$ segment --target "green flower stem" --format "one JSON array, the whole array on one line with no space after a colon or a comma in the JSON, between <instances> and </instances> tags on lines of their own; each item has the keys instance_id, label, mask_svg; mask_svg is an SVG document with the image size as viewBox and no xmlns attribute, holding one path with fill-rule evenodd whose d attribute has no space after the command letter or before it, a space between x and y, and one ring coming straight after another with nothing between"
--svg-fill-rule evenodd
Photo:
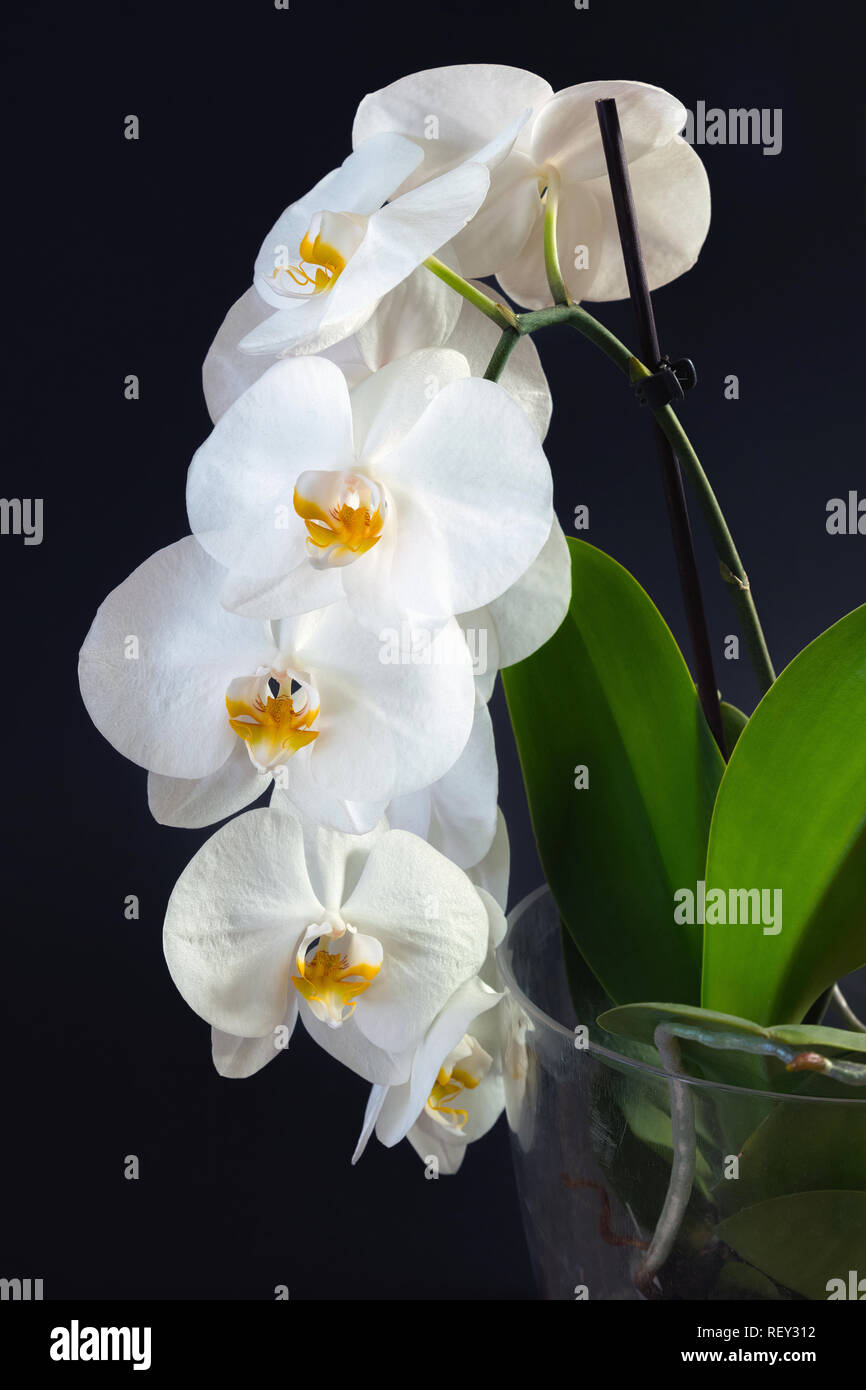
<instances>
[{"instance_id":1,"label":"green flower stem","mask_svg":"<svg viewBox=\"0 0 866 1390\"><path fill-rule=\"evenodd\" d=\"M551 170L546 193L543 234L544 259L548 284L555 304L565 306L570 305L571 301L560 267L557 242L557 218L560 183L558 172Z\"/></svg>"},{"instance_id":2,"label":"green flower stem","mask_svg":"<svg viewBox=\"0 0 866 1390\"><path fill-rule=\"evenodd\" d=\"M655 418L672 446L684 471L689 478L710 531L723 576L730 590L742 629L747 651L763 696L774 682L775 674L746 573L720 506L707 476L676 414L669 405L654 412ZM558 323L565 323L579 332L597 347L632 381L636 376L649 374L647 369L616 336L578 305L555 305L547 308L518 315L516 321L519 334L524 335ZM494 353L495 360L502 346L501 342ZM488 372L495 366L492 359Z\"/></svg>"},{"instance_id":3,"label":"green flower stem","mask_svg":"<svg viewBox=\"0 0 866 1390\"><path fill-rule=\"evenodd\" d=\"M429 256L423 264L447 285L466 299L503 329L517 330L517 320L512 310L505 305L495 301L434 256Z\"/></svg>"},{"instance_id":4,"label":"green flower stem","mask_svg":"<svg viewBox=\"0 0 866 1390\"><path fill-rule=\"evenodd\" d=\"M555 324L565 323L574 328L601 350L628 376L633 354L615 335L578 305L554 305L556 306L517 315L517 324L521 334L530 333Z\"/></svg>"},{"instance_id":5,"label":"green flower stem","mask_svg":"<svg viewBox=\"0 0 866 1390\"><path fill-rule=\"evenodd\" d=\"M520 332L516 329L505 328L494 350L484 375L485 380L498 381L513 350L521 338Z\"/></svg>"},{"instance_id":6,"label":"green flower stem","mask_svg":"<svg viewBox=\"0 0 866 1390\"><path fill-rule=\"evenodd\" d=\"M653 413L673 447L684 470L690 478L712 537L723 578L728 585L741 626L748 653L763 696L775 681L776 675L755 605L748 579L724 516L707 476L675 412L669 405Z\"/></svg>"}]
</instances>

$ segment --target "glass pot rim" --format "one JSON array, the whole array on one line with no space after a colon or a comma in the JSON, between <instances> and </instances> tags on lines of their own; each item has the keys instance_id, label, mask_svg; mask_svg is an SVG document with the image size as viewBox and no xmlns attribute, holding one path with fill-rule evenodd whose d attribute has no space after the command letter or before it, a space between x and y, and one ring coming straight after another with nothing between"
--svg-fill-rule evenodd
<instances>
[{"instance_id":1,"label":"glass pot rim","mask_svg":"<svg viewBox=\"0 0 866 1390\"><path fill-rule=\"evenodd\" d=\"M654 1066L587 1039L586 1051L601 1061L615 1064L668 1082L673 1079L702 1090L728 1092L759 1099L765 1099L785 1104L846 1106L855 1107L866 1105L866 1098L844 1098L790 1094L751 1088L699 1078L681 1073L669 1073L659 1066ZM575 1031L548 1014L527 995L517 981L512 968L513 934L526 911L543 896L553 899L549 885L544 883L529 893L515 905L507 915L507 930L495 953L497 964L504 987L531 1019L573 1044Z\"/></svg>"}]
</instances>

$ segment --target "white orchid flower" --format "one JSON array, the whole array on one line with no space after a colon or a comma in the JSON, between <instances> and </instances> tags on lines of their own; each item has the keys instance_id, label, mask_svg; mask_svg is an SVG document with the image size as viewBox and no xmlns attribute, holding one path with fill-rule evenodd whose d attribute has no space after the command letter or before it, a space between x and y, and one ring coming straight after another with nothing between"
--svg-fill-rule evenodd
<instances>
[{"instance_id":1,"label":"white orchid flower","mask_svg":"<svg viewBox=\"0 0 866 1390\"><path fill-rule=\"evenodd\" d=\"M494 1006L487 992L493 986L485 982L493 980L498 990L498 975L493 967L491 942L499 943L502 933L502 923L485 893L490 895L504 914L507 906L510 863L509 843L506 823L501 810L497 810L496 830L492 844L481 861L465 871L471 882L485 891L481 895L493 927L488 940L488 957L482 970L484 989L479 991L474 984L466 997L479 999L482 1004ZM243 1038L212 1027L212 1056L216 1070L226 1078L245 1078L260 1070L287 1048L294 1022L295 999L292 995L287 1006L287 1013L271 1034L261 1037ZM486 1024L480 1028L497 1064L500 1053L498 1023L493 1032ZM296 813L284 793L276 789L270 804L271 811L288 810L290 815ZM492 1103L493 1083L498 1075L497 1069L481 1096L472 1100L473 1109L481 1099L485 1107ZM468 1133L473 1134L476 1120Z\"/></svg>"},{"instance_id":2,"label":"white orchid flower","mask_svg":"<svg viewBox=\"0 0 866 1390\"><path fill-rule=\"evenodd\" d=\"M348 830L369 830L388 801L438 780L458 758L471 732L475 696L470 658L457 622L446 623L431 641L429 665L385 664L377 637L359 626L344 603L275 623L257 622L227 611L218 600L225 571L190 536L150 557L102 603L82 649L80 664L81 693L94 723L119 752L149 770L148 795L155 818L172 825L201 826L234 813L254 800L275 777L310 818Z\"/></svg>"},{"instance_id":3,"label":"white orchid flower","mask_svg":"<svg viewBox=\"0 0 866 1390\"><path fill-rule=\"evenodd\" d=\"M299 1013L309 1034L331 1055L374 1084L398 1084L409 1079L415 1054L440 1013L459 990L475 991L477 973L487 954L492 915L498 920L502 913L454 865L414 835L380 826L361 837L313 827L285 808L250 811L226 824L207 841L182 874L168 903L163 944L171 976L187 1003L214 1028L214 1057L229 1075L250 1074L286 1045Z\"/></svg>"},{"instance_id":4,"label":"white orchid flower","mask_svg":"<svg viewBox=\"0 0 866 1390\"><path fill-rule=\"evenodd\" d=\"M481 891L491 916L487 954L478 976L455 992L429 1029L413 1058L410 1076L403 1083L373 1084L353 1162L359 1161L372 1133L388 1148L406 1137L426 1164L435 1159L440 1173L455 1173L461 1165L468 1144L488 1132L504 1108L499 1009L504 994L492 985L498 984L494 953L505 932L505 919L494 900Z\"/></svg>"},{"instance_id":5,"label":"white orchid flower","mask_svg":"<svg viewBox=\"0 0 866 1390\"><path fill-rule=\"evenodd\" d=\"M471 378L465 357L447 348L414 353L375 372L349 393L345 377L331 361L313 357L279 360L224 413L192 461L187 491L190 524L203 547L230 571L222 596L227 607L253 617L277 617L322 607L345 598L360 621L377 632L392 630L393 661L415 660L418 653L401 650L403 620L423 633L455 614L476 609L503 594L532 564L548 537L553 519L551 471L529 418L496 383Z\"/></svg>"},{"instance_id":6,"label":"white orchid flower","mask_svg":"<svg viewBox=\"0 0 866 1390\"><path fill-rule=\"evenodd\" d=\"M554 94L548 84L531 73L510 67L479 64L432 69L407 76L364 98L356 115L353 137L356 144L387 132L411 138L424 150L424 161L411 172L404 187L414 188L450 169L517 113L532 105L533 116L522 128L507 158L492 171L490 189L482 209L453 243L467 276L496 275L506 294L531 309L550 303L543 254L543 192L554 187L558 197L557 240L561 271L573 300L614 300L629 296L595 109L596 99L616 97L650 288L655 290L694 265L710 224L710 195L705 170L697 154L681 137L687 114L680 101L661 89L644 83L620 80L581 83ZM439 140L424 139L432 114L439 119Z\"/></svg>"},{"instance_id":7,"label":"white orchid flower","mask_svg":"<svg viewBox=\"0 0 866 1390\"><path fill-rule=\"evenodd\" d=\"M489 167L505 156L528 113L524 110L451 170L400 196L394 196L424 157L410 140L386 132L358 145L353 154L283 213L264 240L255 264L254 286L273 313L246 333L241 346L250 353L307 353L321 351L356 331L372 313L378 302L467 224L483 202L490 183Z\"/></svg>"},{"instance_id":8,"label":"white orchid flower","mask_svg":"<svg viewBox=\"0 0 866 1390\"><path fill-rule=\"evenodd\" d=\"M498 327L423 265L384 297L364 326L355 334L319 354L338 365L351 389L382 367L421 349L447 346L465 356L472 376L482 377L501 335ZM240 350L239 341L270 312L253 287L232 306L218 331L203 364L202 379L207 407L213 423L277 361L277 356L252 356ZM553 413L551 396L536 346L528 334L515 346L498 381L527 414L543 442ZM440 250L439 258L459 270L454 257ZM486 294L489 287L478 285Z\"/></svg>"},{"instance_id":9,"label":"white orchid flower","mask_svg":"<svg viewBox=\"0 0 866 1390\"><path fill-rule=\"evenodd\" d=\"M453 241L464 275L475 277L493 273L517 255L534 227L539 193L530 144L534 122L553 92L547 82L531 73L514 67L486 64L468 64L432 69L408 75L363 98L353 125L353 145L357 148L372 137L395 132L414 141L423 153L423 159L406 178L403 189L411 189L460 165L470 151L486 144L489 139L529 109L531 116L522 126L506 155L491 172L490 191L470 224ZM436 138L426 138L434 121Z\"/></svg>"}]
</instances>

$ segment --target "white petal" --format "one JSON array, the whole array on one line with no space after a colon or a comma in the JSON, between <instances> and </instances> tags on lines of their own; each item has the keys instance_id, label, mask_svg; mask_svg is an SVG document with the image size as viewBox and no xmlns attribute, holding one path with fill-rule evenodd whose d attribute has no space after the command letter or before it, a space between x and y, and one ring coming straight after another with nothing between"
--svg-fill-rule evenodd
<instances>
[{"instance_id":1,"label":"white petal","mask_svg":"<svg viewBox=\"0 0 866 1390\"><path fill-rule=\"evenodd\" d=\"M387 823L381 819L369 833L347 835L313 823L302 817L305 860L311 884L318 899L327 910L334 913L341 913L342 906L356 889L368 857L374 846L388 830Z\"/></svg>"},{"instance_id":2,"label":"white petal","mask_svg":"<svg viewBox=\"0 0 866 1390\"><path fill-rule=\"evenodd\" d=\"M253 671L270 659L271 649L260 626L223 610L218 598L223 572L191 536L152 555L106 598L97 613L80 655L79 676L84 702L96 726L116 749L141 766L168 777L203 778L220 768L234 748L236 738L228 723L224 696L231 678Z\"/></svg>"},{"instance_id":3,"label":"white petal","mask_svg":"<svg viewBox=\"0 0 866 1390\"><path fill-rule=\"evenodd\" d=\"M266 1036L254 1038L241 1038L212 1027L212 1058L217 1072L226 1078L245 1079L255 1074L275 1058L285 1052L297 1019L298 1009L297 994L289 1000L287 1011L282 1023Z\"/></svg>"},{"instance_id":4,"label":"white petal","mask_svg":"<svg viewBox=\"0 0 866 1390\"><path fill-rule=\"evenodd\" d=\"M488 852L480 862L467 870L468 876L477 887L488 892L503 911L507 910L508 891L510 871L510 847L506 821L500 809L497 814L497 827L493 842Z\"/></svg>"},{"instance_id":5,"label":"white petal","mask_svg":"<svg viewBox=\"0 0 866 1390\"><path fill-rule=\"evenodd\" d=\"M234 747L223 765L204 779L186 779L167 777L151 772L147 784L148 802L152 815L161 824L177 827L197 829L213 824L244 809L273 785L271 777L260 773L253 764L242 741L236 738Z\"/></svg>"},{"instance_id":6,"label":"white petal","mask_svg":"<svg viewBox=\"0 0 866 1390\"><path fill-rule=\"evenodd\" d=\"M303 1008L300 1015L304 1026L311 1038L328 1054L371 1084L385 1086L398 1085L407 1080L411 1069L412 1051L392 1052L370 1041L360 1030L355 1018L350 1018L339 1027L333 1028L315 1018L310 1008Z\"/></svg>"},{"instance_id":7,"label":"white petal","mask_svg":"<svg viewBox=\"0 0 866 1390\"><path fill-rule=\"evenodd\" d=\"M373 372L398 358L420 349L444 345L455 327L464 302L459 295L422 264L382 299L373 314L358 331L356 341L366 364ZM439 251L438 258L460 273L460 268L452 251L447 247Z\"/></svg>"},{"instance_id":8,"label":"white petal","mask_svg":"<svg viewBox=\"0 0 866 1390\"><path fill-rule=\"evenodd\" d=\"M396 798L390 802L386 809L386 817L390 828L404 830L429 842L432 808L432 787L426 787L415 792Z\"/></svg>"},{"instance_id":9,"label":"white petal","mask_svg":"<svg viewBox=\"0 0 866 1390\"><path fill-rule=\"evenodd\" d=\"M503 996L491 990L476 977L464 983L448 1001L429 1029L414 1057L410 1081L403 1086L390 1088L381 1108L376 1128L377 1138L389 1148L404 1138L423 1110L442 1064L463 1036L473 1031L472 1024L479 1014L494 1007Z\"/></svg>"},{"instance_id":10,"label":"white petal","mask_svg":"<svg viewBox=\"0 0 866 1390\"><path fill-rule=\"evenodd\" d=\"M513 151L493 173L489 192L481 208L462 232L455 237L455 247L465 276L474 277L494 274L506 266L519 254L536 227L541 204L536 164L526 155Z\"/></svg>"},{"instance_id":11,"label":"white petal","mask_svg":"<svg viewBox=\"0 0 866 1390\"><path fill-rule=\"evenodd\" d=\"M303 834L298 819L264 809L250 811L224 825L203 846L181 875L168 902L163 938L165 955L174 982L191 1009L220 1030L244 1038L265 1037L284 1019L295 987L290 982L298 942L309 923L320 920L324 909L315 896L305 865Z\"/></svg>"},{"instance_id":12,"label":"white petal","mask_svg":"<svg viewBox=\"0 0 866 1390\"><path fill-rule=\"evenodd\" d=\"M498 660L494 655L495 649L494 639L495 635L492 625L487 628L488 640L488 649L491 654L491 663L482 673L477 673L475 677L476 689L476 704L485 704L489 702L493 694L499 669ZM482 621L488 623L487 609L481 609L479 614ZM476 615L467 615L474 619Z\"/></svg>"},{"instance_id":13,"label":"white petal","mask_svg":"<svg viewBox=\"0 0 866 1390\"><path fill-rule=\"evenodd\" d=\"M387 455L409 432L421 417L435 395L448 383L468 377L471 371L465 357L449 348L421 350L399 359L373 373L352 390L351 399L356 454L362 470L375 476L380 463L387 479Z\"/></svg>"},{"instance_id":14,"label":"white petal","mask_svg":"<svg viewBox=\"0 0 866 1390\"><path fill-rule=\"evenodd\" d=\"M558 92L539 115L532 132L532 155L539 167L548 163L557 169L564 184L602 177L607 173L595 104L598 99L615 97L626 156L629 163L672 139L684 126L687 114L681 102L661 88L638 82L615 80L582 83Z\"/></svg>"},{"instance_id":15,"label":"white petal","mask_svg":"<svg viewBox=\"0 0 866 1390\"><path fill-rule=\"evenodd\" d=\"M222 588L220 598L225 607L246 617L261 620L277 619L291 615L310 613L342 600L345 596L340 570L336 568L319 569L310 564L305 553L303 559L284 575L263 578L233 570L227 575ZM290 526L300 528L304 524L292 511L288 513Z\"/></svg>"},{"instance_id":16,"label":"white petal","mask_svg":"<svg viewBox=\"0 0 866 1390\"><path fill-rule=\"evenodd\" d=\"M342 340L319 354L340 368L344 375L350 388L366 377L370 370L362 354L359 340L357 336Z\"/></svg>"},{"instance_id":17,"label":"white petal","mask_svg":"<svg viewBox=\"0 0 866 1390\"><path fill-rule=\"evenodd\" d=\"M362 1129L351 1160L353 1167L362 1156L372 1135L383 1103L388 1093L388 1087L381 1085L374 1085L371 1089L366 1108Z\"/></svg>"},{"instance_id":18,"label":"white petal","mask_svg":"<svg viewBox=\"0 0 866 1390\"><path fill-rule=\"evenodd\" d=\"M299 474L310 467L325 470L351 468L354 462L349 395L345 379L335 364L315 357L278 361L224 413L192 460L187 483L187 505L192 529L206 549L223 564L254 581L283 578L306 558L306 529L293 508L294 483Z\"/></svg>"},{"instance_id":19,"label":"white petal","mask_svg":"<svg viewBox=\"0 0 866 1390\"><path fill-rule=\"evenodd\" d=\"M433 399L417 424L388 455L386 482L396 507L396 545L389 577L390 593L403 609L437 617L473 610L505 591L532 563L549 535L552 515L552 483L550 470L536 434L526 415L497 384L472 378L447 384ZM348 572L343 583L351 594L357 577Z\"/></svg>"},{"instance_id":20,"label":"white petal","mask_svg":"<svg viewBox=\"0 0 866 1390\"><path fill-rule=\"evenodd\" d=\"M451 1131L431 1119L423 1113L409 1131L406 1138L425 1165L429 1165L435 1159L438 1175L454 1175L459 1171L468 1149L468 1141L459 1130Z\"/></svg>"},{"instance_id":21,"label":"white petal","mask_svg":"<svg viewBox=\"0 0 866 1390\"><path fill-rule=\"evenodd\" d=\"M277 772L278 784L270 805L275 808L279 799L314 824L321 825L352 835L363 835L373 829L383 817L388 799L351 801L339 797L312 777L312 762L313 744L301 749L292 756L288 765Z\"/></svg>"},{"instance_id":22,"label":"white petal","mask_svg":"<svg viewBox=\"0 0 866 1390\"><path fill-rule=\"evenodd\" d=\"M345 604L335 604L310 622L296 650L298 667L311 673L321 700L318 737L312 745L310 767L312 778L323 788L349 802L385 801L436 781L457 760L469 736L474 710L474 689L470 659L457 623L447 623L429 645L429 664L389 663L378 635L361 628Z\"/></svg>"},{"instance_id":23,"label":"white petal","mask_svg":"<svg viewBox=\"0 0 866 1390\"><path fill-rule=\"evenodd\" d=\"M534 562L515 584L481 610L461 615L461 626L470 636L470 647L480 651L486 633L488 653L488 671L494 662L502 669L525 659L542 646L555 634L566 616L571 598L571 560L567 541L558 520L554 520L545 544Z\"/></svg>"},{"instance_id":24,"label":"white petal","mask_svg":"<svg viewBox=\"0 0 866 1390\"><path fill-rule=\"evenodd\" d=\"M531 337L526 334L513 349L498 382L528 415L542 442L547 433L552 413L552 397L537 349ZM468 302L464 303L459 319L446 347L463 355L469 363L471 375L483 377L495 348L501 337L501 332L494 323ZM477 287L489 295L490 287L479 283Z\"/></svg>"},{"instance_id":25,"label":"white petal","mask_svg":"<svg viewBox=\"0 0 866 1390\"><path fill-rule=\"evenodd\" d=\"M239 345L244 353L289 356L322 353L349 337L361 328L376 307L375 299L364 302L361 306L342 316L334 316L323 324L327 298L334 290L304 300L286 301L286 307L277 310L247 333Z\"/></svg>"},{"instance_id":26,"label":"white petal","mask_svg":"<svg viewBox=\"0 0 866 1390\"><path fill-rule=\"evenodd\" d=\"M240 349L240 342L273 314L272 306L267 305L253 286L231 308L222 323L205 359L202 375L205 398L211 419L215 423L228 407L273 365L273 355L266 353L251 354ZM342 338L332 346L324 348L321 355L338 365L351 386L368 374L368 369L361 356L357 338ZM459 298L426 270L426 277L438 284L452 299Z\"/></svg>"},{"instance_id":27,"label":"white petal","mask_svg":"<svg viewBox=\"0 0 866 1390\"><path fill-rule=\"evenodd\" d=\"M353 129L354 145L381 131L397 131L418 142L424 153L424 163L407 186L440 173L482 148L527 108L539 110L553 93L548 83L531 72L500 64L469 64L435 68L411 74L365 97L358 108Z\"/></svg>"},{"instance_id":28,"label":"white petal","mask_svg":"<svg viewBox=\"0 0 866 1390\"><path fill-rule=\"evenodd\" d=\"M598 185L576 182L562 187L557 224L557 244L562 275L575 303L588 294L603 253L608 248L604 238L602 215L594 191ZM498 282L510 297L530 309L542 308L550 303L551 295L547 284L543 247L543 219L541 218L518 258L497 274ZM618 237L614 247L619 250Z\"/></svg>"},{"instance_id":29,"label":"white petal","mask_svg":"<svg viewBox=\"0 0 866 1390\"><path fill-rule=\"evenodd\" d=\"M500 978L496 961L496 952L507 931L507 921L504 911L496 897L482 886L476 889L487 913L488 919L488 947L485 962L480 971L482 980L493 988L500 989Z\"/></svg>"},{"instance_id":30,"label":"white petal","mask_svg":"<svg viewBox=\"0 0 866 1390\"><path fill-rule=\"evenodd\" d=\"M252 286L231 307L220 326L204 361L202 372L202 381L206 404L212 421L216 422L225 411L268 368L268 360L242 353L238 344L245 336L274 312L262 299Z\"/></svg>"},{"instance_id":31,"label":"white petal","mask_svg":"<svg viewBox=\"0 0 866 1390\"><path fill-rule=\"evenodd\" d=\"M385 950L385 964L360 1001L354 1018L358 1028L370 1042L392 1054L414 1049L455 990L477 972L487 951L488 923L486 908L464 873L420 839L396 829L376 840L354 892L343 906L343 917L365 935L376 936Z\"/></svg>"},{"instance_id":32,"label":"white petal","mask_svg":"<svg viewBox=\"0 0 866 1390\"><path fill-rule=\"evenodd\" d=\"M497 811L498 771L491 718L485 705L476 710L471 734L464 750L452 768L429 789L393 801L388 808L387 816L390 827L418 834L462 869L477 864L489 851L496 831Z\"/></svg>"},{"instance_id":33,"label":"white petal","mask_svg":"<svg viewBox=\"0 0 866 1390\"><path fill-rule=\"evenodd\" d=\"M708 179L703 163L689 144L678 137L629 166L640 239L650 289L654 290L668 283L691 268L697 259L709 228L711 203ZM609 185L605 179L589 184L602 216L601 254L596 256L595 271L584 297L594 301L626 298L628 293Z\"/></svg>"},{"instance_id":34,"label":"white petal","mask_svg":"<svg viewBox=\"0 0 866 1390\"><path fill-rule=\"evenodd\" d=\"M485 164L467 163L403 195L371 216L364 240L332 288L317 297L327 301L321 323L323 328L366 310L372 311L379 299L413 272L425 259L451 240L474 214L483 201L489 186L490 176Z\"/></svg>"}]
</instances>

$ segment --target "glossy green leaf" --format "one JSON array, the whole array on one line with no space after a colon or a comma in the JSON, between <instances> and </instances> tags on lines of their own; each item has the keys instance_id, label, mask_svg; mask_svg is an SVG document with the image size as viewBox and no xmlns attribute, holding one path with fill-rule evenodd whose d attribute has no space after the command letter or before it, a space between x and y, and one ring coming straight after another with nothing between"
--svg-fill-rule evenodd
<instances>
[{"instance_id":1,"label":"glossy green leaf","mask_svg":"<svg viewBox=\"0 0 866 1390\"><path fill-rule=\"evenodd\" d=\"M737 1013L760 1021L801 1020L816 997L838 978L866 963L866 604L823 633L788 666L758 706L741 735L719 790L710 836L706 875L707 923L705 927L702 1002L707 1008ZM711 893L721 889L718 903L731 904L731 892L766 890L758 923L722 925L711 920ZM781 925L774 908L781 903Z\"/></svg>"},{"instance_id":2,"label":"glossy green leaf","mask_svg":"<svg viewBox=\"0 0 866 1390\"><path fill-rule=\"evenodd\" d=\"M671 1162L673 1149L672 1126L669 1111L654 1103L643 1095L631 1095L626 1091L623 1102L623 1110L630 1130L634 1136ZM705 1195L713 1183L713 1174L703 1150L696 1115L696 1160L695 1181L699 1190Z\"/></svg>"},{"instance_id":3,"label":"glossy green leaf","mask_svg":"<svg viewBox=\"0 0 866 1390\"><path fill-rule=\"evenodd\" d=\"M866 1099L850 1099L844 1104L826 1100L802 1099L798 1097L777 1102L743 1145L739 1155L739 1174L736 1180L722 1180L718 1185L717 1196L726 1213L772 1197L805 1191L838 1189L859 1190L866 1188Z\"/></svg>"},{"instance_id":4,"label":"glossy green leaf","mask_svg":"<svg viewBox=\"0 0 866 1390\"><path fill-rule=\"evenodd\" d=\"M842 1280L849 1285L849 1271L854 1270L866 1277L866 1191L810 1191L778 1197L743 1209L719 1224L715 1233L742 1257L776 1282L812 1300L827 1300L830 1280Z\"/></svg>"},{"instance_id":5,"label":"glossy green leaf","mask_svg":"<svg viewBox=\"0 0 866 1390\"><path fill-rule=\"evenodd\" d=\"M695 1030L692 1037L678 1036L683 1071L690 1076L760 1091L769 1090L787 1094L803 1089L809 1078L819 1080L828 1091L838 1094L838 1083L826 1081L819 1073L787 1072L783 1062L761 1053L763 1043L776 1044L802 1051L813 1051L831 1057L861 1054L860 1061L866 1060L866 1034L814 1025L787 1025L764 1027L748 1020L693 1006L648 1002L621 1006L601 1014L597 1021L602 1028L632 1043L652 1044L656 1026L663 1022ZM845 1091L853 1098L865 1097L863 1088L845 1086ZM727 1041L730 1046L718 1046Z\"/></svg>"},{"instance_id":6,"label":"glossy green leaf","mask_svg":"<svg viewBox=\"0 0 866 1390\"><path fill-rule=\"evenodd\" d=\"M698 1002L700 987L701 929L676 924L673 914L675 890L702 877L710 816L724 765L699 706L694 684L670 631L644 590L617 562L585 542L570 539L574 592L568 616L555 636L532 657L502 673L542 864L563 920L583 956L611 998L618 1002L656 996ZM588 787L576 789L580 766L587 769Z\"/></svg>"},{"instance_id":7,"label":"glossy green leaf","mask_svg":"<svg viewBox=\"0 0 866 1390\"><path fill-rule=\"evenodd\" d=\"M601 1014L597 1022L608 1031L643 1042L652 1043L656 1026L662 1022L689 1026L706 1033L709 1039L725 1035L734 1038L742 1034L744 1045L764 1039L804 1051L811 1050L832 1055L854 1052L866 1053L866 1034L818 1025L790 1025L763 1026L751 1020L699 1007L665 1003L647 1002L620 1006Z\"/></svg>"},{"instance_id":8,"label":"glossy green leaf","mask_svg":"<svg viewBox=\"0 0 866 1390\"><path fill-rule=\"evenodd\" d=\"M743 730L748 722L748 716L737 707L723 699L720 704L723 730L727 747L727 751L729 758L736 745Z\"/></svg>"},{"instance_id":9,"label":"glossy green leaf","mask_svg":"<svg viewBox=\"0 0 866 1390\"><path fill-rule=\"evenodd\" d=\"M752 1266L743 1262L729 1259L722 1267L716 1283L708 1296L708 1301L784 1301L784 1297L775 1284Z\"/></svg>"}]
</instances>

